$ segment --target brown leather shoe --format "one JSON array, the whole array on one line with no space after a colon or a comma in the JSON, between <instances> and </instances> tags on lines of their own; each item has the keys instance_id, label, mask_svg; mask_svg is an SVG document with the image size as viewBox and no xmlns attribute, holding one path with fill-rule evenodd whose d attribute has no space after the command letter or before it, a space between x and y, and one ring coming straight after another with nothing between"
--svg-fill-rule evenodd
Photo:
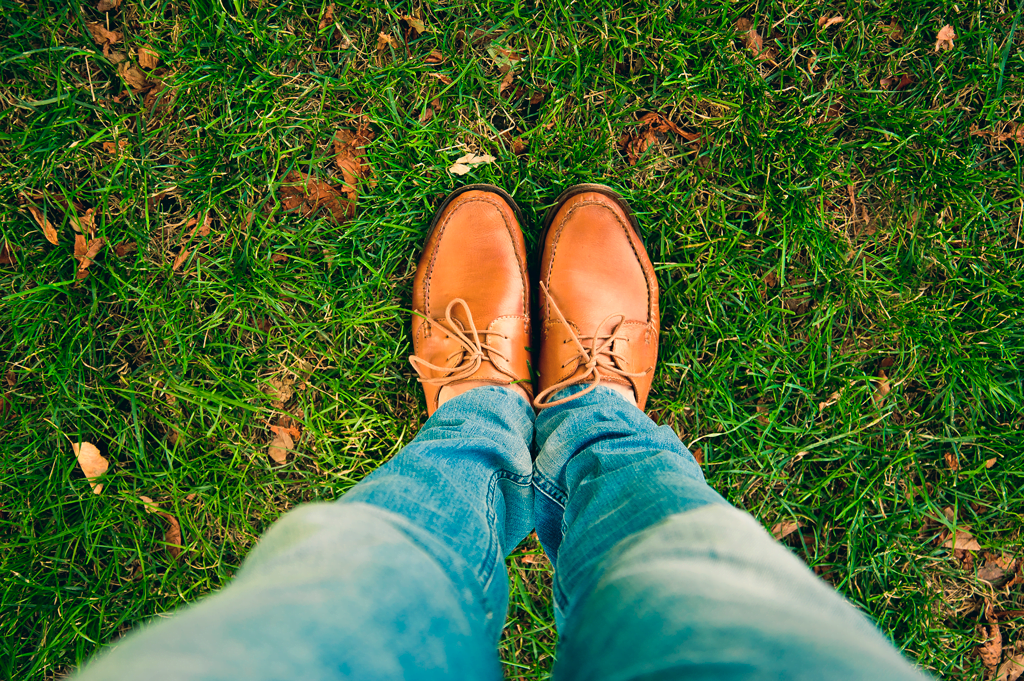
<instances>
[{"instance_id":1,"label":"brown leather shoe","mask_svg":"<svg viewBox=\"0 0 1024 681\"><path fill-rule=\"evenodd\" d=\"M560 390L574 384L589 383L585 394L600 384L624 386L632 390L639 408L644 410L657 359L659 328L658 287L653 267L639 236L637 223L624 199L604 185L577 185L564 192L546 217L540 275L539 321L541 325L539 389L534 406L540 409L560 404L584 393L554 401L547 401Z\"/></svg>"},{"instance_id":2,"label":"brown leather shoe","mask_svg":"<svg viewBox=\"0 0 1024 681\"><path fill-rule=\"evenodd\" d=\"M530 327L529 281L526 268L525 245L520 226L519 210L509 195L491 185L469 185L450 194L434 218L414 279L412 332L414 353L409 359L425 391L429 416L444 400L442 389L471 381L475 384L509 385L515 383L532 398L533 393L528 367Z\"/></svg>"}]
</instances>

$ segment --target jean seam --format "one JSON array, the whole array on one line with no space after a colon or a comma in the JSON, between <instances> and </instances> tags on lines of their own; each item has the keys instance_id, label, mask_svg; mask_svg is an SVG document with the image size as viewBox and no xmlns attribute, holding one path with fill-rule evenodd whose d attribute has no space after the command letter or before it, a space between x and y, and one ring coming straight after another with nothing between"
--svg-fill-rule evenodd
<instances>
[{"instance_id":1,"label":"jean seam","mask_svg":"<svg viewBox=\"0 0 1024 681\"><path fill-rule=\"evenodd\" d=\"M533 484L546 496L553 501L564 510L567 500L567 493L559 488L555 482L550 480L541 473L535 471L533 477Z\"/></svg>"},{"instance_id":2,"label":"jean seam","mask_svg":"<svg viewBox=\"0 0 1024 681\"><path fill-rule=\"evenodd\" d=\"M497 522L497 516L494 509L494 497L499 480L506 479L522 487L528 487L532 485L531 476L526 476L499 469L492 476L488 485L487 508L487 519L491 530L487 549L485 553L485 558L481 580L484 594L487 594L495 573L495 566L498 561L498 549L494 546L498 543L497 533L494 529Z\"/></svg>"}]
</instances>

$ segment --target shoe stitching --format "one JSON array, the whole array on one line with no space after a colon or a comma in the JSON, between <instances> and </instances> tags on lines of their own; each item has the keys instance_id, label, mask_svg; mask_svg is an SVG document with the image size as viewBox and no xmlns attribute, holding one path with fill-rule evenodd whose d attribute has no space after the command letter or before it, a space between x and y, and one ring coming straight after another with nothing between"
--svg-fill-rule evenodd
<instances>
[{"instance_id":1,"label":"shoe stitching","mask_svg":"<svg viewBox=\"0 0 1024 681\"><path fill-rule=\"evenodd\" d=\"M448 225L455 215L456 209L474 202L480 202L489 204L497 208L500 216L512 241L513 248L516 254L523 285L523 307L525 314L524 318L528 320L528 292L529 288L528 275L524 278L523 271L525 267L525 256L519 249L519 245L512 227L508 220L502 207L508 207L507 202L493 200L488 195L471 198L467 198L452 209L443 222L437 226L430 238L434 243L424 280L424 312L430 312L430 292L433 270L435 265L441 239Z\"/></svg>"},{"instance_id":2,"label":"shoe stitching","mask_svg":"<svg viewBox=\"0 0 1024 681\"><path fill-rule=\"evenodd\" d=\"M644 265L644 260L637 251L632 235L634 231L632 226L624 223L615 211L610 209L605 201L593 200L588 200L579 202L570 209L559 223L552 241L552 249L546 276L546 281L551 282L551 272L560 241L561 234L567 222L574 213L581 208L588 206L601 206L610 212L624 232L644 275L644 279L648 301L648 316L653 323L651 288L647 278L654 274L647 271ZM545 307L544 318L547 319L550 315L550 301L545 301Z\"/></svg>"}]
</instances>

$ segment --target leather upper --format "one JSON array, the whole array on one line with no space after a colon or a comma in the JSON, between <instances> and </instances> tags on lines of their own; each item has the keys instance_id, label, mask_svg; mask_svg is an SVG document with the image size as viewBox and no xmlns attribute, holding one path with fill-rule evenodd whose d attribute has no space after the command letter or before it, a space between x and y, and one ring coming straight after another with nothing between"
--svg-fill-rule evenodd
<instances>
[{"instance_id":1,"label":"leather upper","mask_svg":"<svg viewBox=\"0 0 1024 681\"><path fill-rule=\"evenodd\" d=\"M426 394L428 415L437 409L440 390L444 385L469 380L481 380L506 385L518 380L525 380L520 385L532 396L528 367L530 326L529 311L529 282L526 267L525 243L514 209L499 194L481 190L470 190L456 196L443 208L425 245L414 280L412 333L414 353L410 360L419 375Z\"/></svg>"},{"instance_id":2,"label":"leather upper","mask_svg":"<svg viewBox=\"0 0 1024 681\"><path fill-rule=\"evenodd\" d=\"M653 266L625 211L616 199L597 191L574 194L559 207L546 232L539 276L547 294L540 293L539 318L541 332L538 407L543 398L554 397L543 393L558 384L613 382L632 387L641 410L645 406L657 359L659 328L658 288Z\"/></svg>"}]
</instances>

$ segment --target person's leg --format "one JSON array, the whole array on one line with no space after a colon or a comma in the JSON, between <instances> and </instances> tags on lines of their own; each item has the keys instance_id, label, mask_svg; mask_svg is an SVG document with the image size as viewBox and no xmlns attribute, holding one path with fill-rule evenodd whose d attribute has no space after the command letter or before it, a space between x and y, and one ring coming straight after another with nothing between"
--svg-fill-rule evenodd
<instances>
[{"instance_id":1,"label":"person's leg","mask_svg":"<svg viewBox=\"0 0 1024 681\"><path fill-rule=\"evenodd\" d=\"M514 206L500 190L469 188L450 197L434 220L414 282L413 365L424 384L429 420L411 444L335 503L303 505L277 521L249 556L237 578L221 592L163 622L151 624L121 640L83 670L79 681L143 679L499 679L501 674L497 645L505 618L508 594L504 559L532 527L531 446L534 416L526 361L529 332L529 301L523 240Z\"/></svg>"},{"instance_id":2,"label":"person's leg","mask_svg":"<svg viewBox=\"0 0 1024 681\"><path fill-rule=\"evenodd\" d=\"M706 484L699 466L669 427L658 427L642 412L656 360L658 325L657 283L627 206L606 190L592 188L564 198L548 217L541 268L543 299L539 318L542 328L536 443L534 519L540 539L555 566L554 595L561 640L554 676L562 680L701 679L919 679L923 678L859 612L813 575L795 556L774 541L752 517L732 507Z\"/></svg>"}]
</instances>

